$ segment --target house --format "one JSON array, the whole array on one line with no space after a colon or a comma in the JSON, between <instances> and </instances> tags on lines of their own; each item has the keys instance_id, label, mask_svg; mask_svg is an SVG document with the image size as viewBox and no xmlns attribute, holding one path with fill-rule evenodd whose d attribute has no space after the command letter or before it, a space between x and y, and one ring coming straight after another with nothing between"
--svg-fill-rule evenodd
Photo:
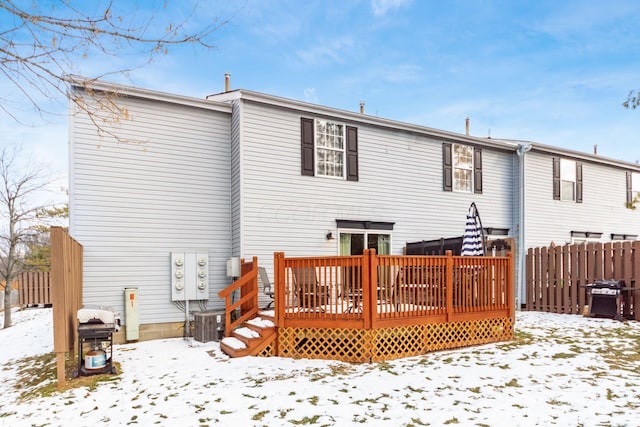
<instances>
[{"instance_id":1,"label":"house","mask_svg":"<svg viewBox=\"0 0 640 427\"><path fill-rule=\"evenodd\" d=\"M522 248L547 246L552 242L557 245L628 240L636 240L640 232L639 213L631 203L640 190L640 168L639 164L610 159L594 154L588 154L537 143L522 143L518 151L520 180L523 184L519 212L520 233L518 239ZM524 280L519 280L518 294L524 295Z\"/></svg>"},{"instance_id":2,"label":"house","mask_svg":"<svg viewBox=\"0 0 640 427\"><path fill-rule=\"evenodd\" d=\"M93 117L76 107L70 119L70 233L84 248L84 304L111 306L124 313L124 288L139 288L140 337L181 336L189 302L197 309L220 309L223 305L216 294L230 283L229 258L256 256L269 271L276 251L292 256L352 255L374 247L379 254L402 254L407 242L462 235L468 206L475 201L487 230L498 230L524 243L518 254L526 247L595 236L590 233L600 231L602 239L638 234L638 226L631 221L636 212L625 206L627 181L633 183L640 166L524 142L475 137L313 104L246 90L227 90L203 100L101 82L74 85L71 98L93 108ZM615 180L621 199L612 201L614 185L606 182ZM116 106L119 113L114 119L112 110L103 106Z\"/></svg>"}]
</instances>

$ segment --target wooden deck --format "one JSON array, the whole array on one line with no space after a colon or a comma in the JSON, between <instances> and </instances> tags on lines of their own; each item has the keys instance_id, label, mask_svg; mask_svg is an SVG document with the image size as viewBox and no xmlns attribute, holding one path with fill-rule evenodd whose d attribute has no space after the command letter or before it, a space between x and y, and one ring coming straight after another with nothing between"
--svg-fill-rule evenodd
<instances>
[{"instance_id":1,"label":"wooden deck","mask_svg":"<svg viewBox=\"0 0 640 427\"><path fill-rule=\"evenodd\" d=\"M261 348L261 354L300 358L318 358L360 362L384 360L420 354L430 351L512 339L513 335L515 301L512 256L495 257L427 256L378 255L372 250L366 250L362 256L286 258L284 253L274 253L274 272L275 300L273 317L277 333L273 342ZM227 298L227 334L248 320L259 315L257 304L257 258L243 265L243 277L218 295ZM241 289L239 301L231 304L233 289ZM231 313L238 308L240 312L238 319L232 319Z\"/></svg>"}]
</instances>

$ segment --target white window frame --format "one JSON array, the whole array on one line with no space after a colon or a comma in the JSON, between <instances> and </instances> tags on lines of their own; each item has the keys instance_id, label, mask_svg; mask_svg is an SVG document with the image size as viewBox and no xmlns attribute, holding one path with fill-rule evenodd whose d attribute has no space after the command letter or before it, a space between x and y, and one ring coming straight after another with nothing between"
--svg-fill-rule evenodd
<instances>
[{"instance_id":1,"label":"white window frame","mask_svg":"<svg viewBox=\"0 0 640 427\"><path fill-rule=\"evenodd\" d=\"M631 187L632 193L632 200L636 198L640 192L640 173L634 172L632 172L632 183Z\"/></svg>"},{"instance_id":2,"label":"white window frame","mask_svg":"<svg viewBox=\"0 0 640 427\"><path fill-rule=\"evenodd\" d=\"M576 161L568 159L562 158L560 160L560 201L568 201L575 202L576 200L577 185L576 180ZM571 184L572 193L570 198L565 190L566 186L565 184Z\"/></svg>"},{"instance_id":3,"label":"white window frame","mask_svg":"<svg viewBox=\"0 0 640 427\"><path fill-rule=\"evenodd\" d=\"M452 144L452 191L457 192L470 193L474 192L474 147L462 144ZM470 150L470 161L462 163L460 161L460 156L457 155L461 147L465 150ZM458 173L463 173L468 174L469 178L463 181L459 178ZM465 182L463 187L460 182Z\"/></svg>"},{"instance_id":4,"label":"white window frame","mask_svg":"<svg viewBox=\"0 0 640 427\"><path fill-rule=\"evenodd\" d=\"M315 176L327 177L337 179L346 179L346 124L328 120L318 119L314 119L314 141L315 161L314 168ZM322 153L340 157L340 162L326 160L326 155L320 156L321 151ZM342 130L339 132L327 132L328 126L338 126ZM341 165L341 175L335 174L336 165ZM319 167L324 157L324 171ZM327 173L328 169L333 169L333 173ZM324 130L319 126L324 123Z\"/></svg>"}]
</instances>

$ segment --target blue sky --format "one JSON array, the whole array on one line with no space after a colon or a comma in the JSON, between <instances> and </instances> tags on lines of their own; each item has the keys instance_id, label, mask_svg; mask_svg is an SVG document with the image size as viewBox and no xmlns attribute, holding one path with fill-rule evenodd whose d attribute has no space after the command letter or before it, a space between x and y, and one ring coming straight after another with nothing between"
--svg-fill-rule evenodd
<instances>
[{"instance_id":1,"label":"blue sky","mask_svg":"<svg viewBox=\"0 0 640 427\"><path fill-rule=\"evenodd\" d=\"M536 1L426 0L251 0L201 1L190 25L197 26L217 18L231 20L213 34L214 49L179 48L128 75L109 78L126 84L201 98L224 89L224 72L231 72L231 86L315 103L356 112L364 100L366 113L464 134L466 117L470 118L471 135L527 140L590 153L597 144L599 155L634 162L640 159L640 111L626 110L621 106L630 89L640 89L640 2L633 0L581 1L541 0ZM0 121L3 143L19 140L62 171L66 171L67 133L65 99L58 99L53 108L62 115L33 120L36 127L23 127L3 116ZM116 68L140 65L140 59L126 50L117 59L93 55L75 61L72 72L91 77ZM158 25L183 13L184 3L170 2L165 9L161 0L115 2L115 6L136 11L126 15L132 19L150 10L155 11Z\"/></svg>"}]
</instances>

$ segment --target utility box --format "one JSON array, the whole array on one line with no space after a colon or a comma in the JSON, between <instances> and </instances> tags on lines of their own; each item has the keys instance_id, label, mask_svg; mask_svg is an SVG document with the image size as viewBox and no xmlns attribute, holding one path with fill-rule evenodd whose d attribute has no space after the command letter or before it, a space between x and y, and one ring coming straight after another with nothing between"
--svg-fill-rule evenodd
<instances>
[{"instance_id":1,"label":"utility box","mask_svg":"<svg viewBox=\"0 0 640 427\"><path fill-rule=\"evenodd\" d=\"M171 252L171 295L172 301L199 300L208 300L209 296L209 261L207 252Z\"/></svg>"},{"instance_id":2,"label":"utility box","mask_svg":"<svg viewBox=\"0 0 640 427\"><path fill-rule=\"evenodd\" d=\"M195 330L194 335L195 340L201 342L218 341L224 337L225 313L224 311L203 311L194 313Z\"/></svg>"},{"instance_id":3,"label":"utility box","mask_svg":"<svg viewBox=\"0 0 640 427\"><path fill-rule=\"evenodd\" d=\"M127 341L135 341L139 339L139 317L138 294L138 288L125 288L125 337Z\"/></svg>"},{"instance_id":4,"label":"utility box","mask_svg":"<svg viewBox=\"0 0 640 427\"><path fill-rule=\"evenodd\" d=\"M230 277L240 277L241 273L241 265L240 258L238 257L229 257L226 262L227 276Z\"/></svg>"}]
</instances>

